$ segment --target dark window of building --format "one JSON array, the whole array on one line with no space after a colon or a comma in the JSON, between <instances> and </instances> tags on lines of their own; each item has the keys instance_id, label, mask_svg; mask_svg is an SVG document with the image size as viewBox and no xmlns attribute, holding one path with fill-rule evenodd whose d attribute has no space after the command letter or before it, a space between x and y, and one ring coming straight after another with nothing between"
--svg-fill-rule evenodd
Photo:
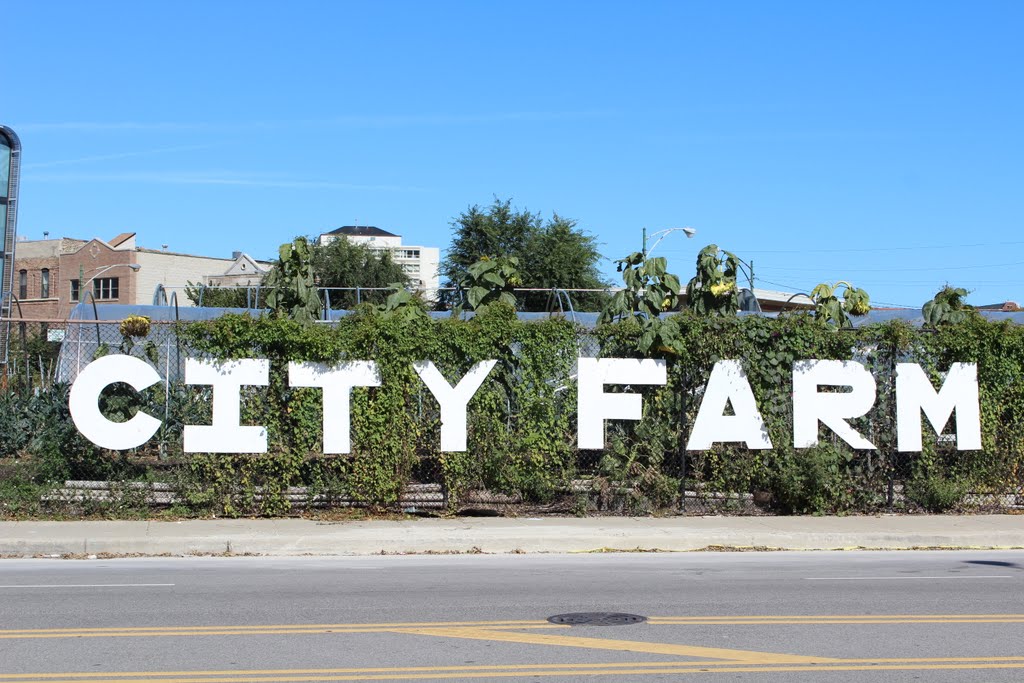
<instances>
[{"instance_id":1,"label":"dark window of building","mask_svg":"<svg viewBox=\"0 0 1024 683\"><path fill-rule=\"evenodd\" d=\"M8 191L11 153L11 149L5 140L5 136L0 135L0 198L6 199L8 196Z\"/></svg>"},{"instance_id":2,"label":"dark window of building","mask_svg":"<svg viewBox=\"0 0 1024 683\"><path fill-rule=\"evenodd\" d=\"M19 290L18 299L28 299L28 280L27 271L23 269L19 271Z\"/></svg>"},{"instance_id":3,"label":"dark window of building","mask_svg":"<svg viewBox=\"0 0 1024 683\"><path fill-rule=\"evenodd\" d=\"M50 270L45 268L41 270L40 291L40 298L50 298Z\"/></svg>"},{"instance_id":4,"label":"dark window of building","mask_svg":"<svg viewBox=\"0 0 1024 683\"><path fill-rule=\"evenodd\" d=\"M112 278L98 278L93 281L93 295L98 300L111 300L118 299L119 295L119 278L114 277Z\"/></svg>"},{"instance_id":5,"label":"dark window of building","mask_svg":"<svg viewBox=\"0 0 1024 683\"><path fill-rule=\"evenodd\" d=\"M70 281L70 300L75 302L79 301L80 293L80 283L78 279L74 279Z\"/></svg>"}]
</instances>

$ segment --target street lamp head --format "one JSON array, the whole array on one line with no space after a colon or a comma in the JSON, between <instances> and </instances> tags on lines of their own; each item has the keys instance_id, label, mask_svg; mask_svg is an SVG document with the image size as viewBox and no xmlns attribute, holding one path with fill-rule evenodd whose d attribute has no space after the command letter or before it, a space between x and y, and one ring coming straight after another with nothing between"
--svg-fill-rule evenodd
<instances>
[{"instance_id":1,"label":"street lamp head","mask_svg":"<svg viewBox=\"0 0 1024 683\"><path fill-rule=\"evenodd\" d=\"M132 270L137 272L141 269L141 265L139 264L127 264L128 267Z\"/></svg>"},{"instance_id":2,"label":"street lamp head","mask_svg":"<svg viewBox=\"0 0 1024 683\"><path fill-rule=\"evenodd\" d=\"M697 231L691 227L683 227L682 230L687 238L693 238Z\"/></svg>"}]
</instances>

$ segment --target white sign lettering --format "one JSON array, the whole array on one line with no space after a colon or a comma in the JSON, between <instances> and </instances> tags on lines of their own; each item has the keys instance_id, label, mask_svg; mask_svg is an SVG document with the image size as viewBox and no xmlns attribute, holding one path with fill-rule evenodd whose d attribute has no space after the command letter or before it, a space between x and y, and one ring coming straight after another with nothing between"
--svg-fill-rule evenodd
<instances>
[{"instance_id":1,"label":"white sign lettering","mask_svg":"<svg viewBox=\"0 0 1024 683\"><path fill-rule=\"evenodd\" d=\"M604 386L610 384L647 385L664 385L668 380L665 360L601 358L578 358L578 448L583 449L604 449L604 421L609 419L640 420L642 416L642 398L639 394L623 393L608 394L604 392Z\"/></svg>"},{"instance_id":2,"label":"white sign lettering","mask_svg":"<svg viewBox=\"0 0 1024 683\"><path fill-rule=\"evenodd\" d=\"M753 393L741 364L735 360L718 361L713 367L687 446L687 450L707 450L715 443L743 442L750 449L771 449L772 445L763 419L757 408ZM730 416L724 415L727 404L731 404L734 414Z\"/></svg>"},{"instance_id":3,"label":"white sign lettering","mask_svg":"<svg viewBox=\"0 0 1024 683\"><path fill-rule=\"evenodd\" d=\"M350 452L350 400L351 388L359 386L363 387L378 386L382 383L375 361L354 361L341 363L331 366L322 363L300 362L290 362L288 366L289 384L295 387L318 387L323 389L323 453L328 454L346 454Z\"/></svg>"},{"instance_id":4,"label":"white sign lettering","mask_svg":"<svg viewBox=\"0 0 1024 683\"><path fill-rule=\"evenodd\" d=\"M466 450L467 428L466 412L468 403L497 362L493 359L476 363L455 387L451 387L432 361L422 361L414 363L414 369L439 403L441 416L440 450L446 452L461 452Z\"/></svg>"},{"instance_id":5,"label":"white sign lettering","mask_svg":"<svg viewBox=\"0 0 1024 683\"><path fill-rule=\"evenodd\" d=\"M793 400L794 448L808 448L818 445L818 425L823 423L855 449L876 450L875 446L850 426L845 420L863 416L873 407L876 396L876 384L873 377L862 364L852 361L822 360L795 361L793 369ZM822 385L852 388L849 393L819 393L818 388Z\"/></svg>"},{"instance_id":6,"label":"white sign lettering","mask_svg":"<svg viewBox=\"0 0 1024 683\"><path fill-rule=\"evenodd\" d=\"M141 446L155 434L161 425L161 421L140 411L126 422L118 423L107 419L99 409L99 399L102 392L107 386L119 382L126 383L139 392L160 381L160 376L153 367L141 359L124 355L110 355L99 358L83 368L69 392L69 410L74 423L81 434L98 446L114 450L124 450Z\"/></svg>"},{"instance_id":7,"label":"white sign lettering","mask_svg":"<svg viewBox=\"0 0 1024 683\"><path fill-rule=\"evenodd\" d=\"M917 364L901 363L896 366L897 448L901 452L922 450L922 427L920 417L922 411L936 432L940 434L955 409L956 413L956 433L958 450L978 450L982 449L980 424L979 390L977 380L977 366L973 364L953 363L938 394L921 367Z\"/></svg>"},{"instance_id":8,"label":"white sign lettering","mask_svg":"<svg viewBox=\"0 0 1024 683\"><path fill-rule=\"evenodd\" d=\"M876 400L876 379L857 361L805 360L793 363L793 443L797 449L816 446L822 423L854 448L875 450L875 446L846 422L868 414ZM953 363L940 390L936 390L921 367L910 362L896 365L897 448L901 451L922 451L922 412L936 432L940 434L954 413L958 450L982 449L977 364ZM268 386L270 363L266 358L223 361L185 359L185 383L212 386L212 424L184 426L185 453L263 453L268 450L266 427L240 425L241 386ZM83 436L104 449L123 450L141 446L158 431L161 421L141 411L125 422L114 422L103 415L99 405L102 392L110 385L121 381L139 392L162 380L156 370L142 359L124 355L108 355L85 366L70 389L69 406L72 420ZM664 385L667 381L666 361L650 359L578 358L578 448L603 449L606 420L641 420L643 413L640 393L605 393L606 385ZM686 448L692 451L706 450L717 443L741 443L751 450L774 448L741 362L723 359L715 364L708 380ZM380 386L382 379L376 363L367 359L333 364L291 361L288 365L289 386L323 389L323 453L342 454L351 452L351 389ZM432 361L415 362L412 367L441 406L440 448L447 453L467 450L467 406L498 361L489 360L476 363L455 386L450 385ZM820 391L822 386L849 389L845 391ZM731 404L732 415L724 414Z\"/></svg>"},{"instance_id":9,"label":"white sign lettering","mask_svg":"<svg viewBox=\"0 0 1024 683\"><path fill-rule=\"evenodd\" d=\"M267 436L265 426L240 426L240 391L242 386L248 385L265 386L269 384L269 360L246 359L220 362L188 358L185 364L185 383L192 385L209 385L213 386L212 411L212 424L208 426L185 425L183 436L185 453L265 453L267 449Z\"/></svg>"}]
</instances>

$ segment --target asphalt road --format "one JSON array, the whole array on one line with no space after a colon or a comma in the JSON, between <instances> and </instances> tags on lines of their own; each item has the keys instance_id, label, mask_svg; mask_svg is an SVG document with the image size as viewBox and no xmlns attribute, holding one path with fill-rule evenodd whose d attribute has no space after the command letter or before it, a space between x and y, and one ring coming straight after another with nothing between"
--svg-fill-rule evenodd
<instances>
[{"instance_id":1,"label":"asphalt road","mask_svg":"<svg viewBox=\"0 0 1024 683\"><path fill-rule=\"evenodd\" d=\"M232 683L239 681L426 680L497 680L1024 681L1024 551L729 553L362 557L358 558L202 558L94 560L0 560L0 683L157 680L181 683ZM551 624L549 616L581 612L620 612L647 617L644 623L604 626Z\"/></svg>"}]
</instances>

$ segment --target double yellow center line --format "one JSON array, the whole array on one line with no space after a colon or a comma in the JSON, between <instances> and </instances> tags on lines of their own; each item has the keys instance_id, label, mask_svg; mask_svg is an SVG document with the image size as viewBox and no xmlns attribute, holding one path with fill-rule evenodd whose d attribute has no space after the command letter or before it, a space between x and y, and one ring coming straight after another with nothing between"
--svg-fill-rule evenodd
<instances>
[{"instance_id":1,"label":"double yellow center line","mask_svg":"<svg viewBox=\"0 0 1024 683\"><path fill-rule=\"evenodd\" d=\"M494 621L363 623L259 625L236 625L63 628L55 629L0 629L0 639L127 637L268 635L345 633L377 633L429 629L564 629L569 627L549 623L543 620L502 620ZM1024 614L928 614L922 615L766 615L744 616L672 616L650 617L647 622L652 625L667 626L749 625L902 624L1017 623L1024 623Z\"/></svg>"},{"instance_id":2,"label":"double yellow center line","mask_svg":"<svg viewBox=\"0 0 1024 683\"><path fill-rule=\"evenodd\" d=\"M541 620L258 625L164 626L0 630L0 639L17 639L236 636L369 633L396 634L648 654L675 657L674 661L431 667L387 667L189 671L41 673L33 674L0 674L0 683L133 683L149 679L169 683L237 683L244 680L295 683L321 681L434 680L517 677L678 675L682 674L888 670L1024 669L1024 656L990 657L900 658L848 659L707 647L674 643L621 640L590 636L629 633L630 629L575 629ZM1024 614L926 615L785 615L649 617L650 626L779 625L801 626L829 624L850 625L909 624L1024 623Z\"/></svg>"}]
</instances>

